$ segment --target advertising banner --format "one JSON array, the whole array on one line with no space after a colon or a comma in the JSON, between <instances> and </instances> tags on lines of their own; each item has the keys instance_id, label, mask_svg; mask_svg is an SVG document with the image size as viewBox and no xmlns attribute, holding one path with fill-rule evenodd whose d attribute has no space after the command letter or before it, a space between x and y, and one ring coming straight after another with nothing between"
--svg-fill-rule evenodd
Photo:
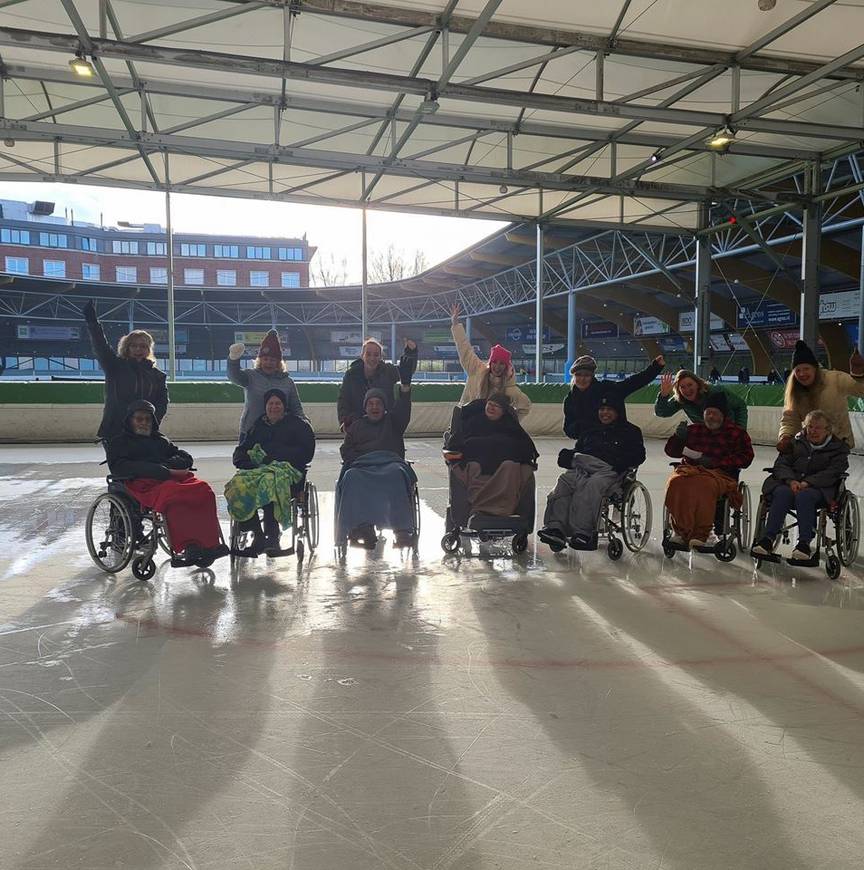
<instances>
[{"instance_id":1,"label":"advertising banner","mask_svg":"<svg viewBox=\"0 0 864 870\"><path fill-rule=\"evenodd\" d=\"M749 348L743 336L737 333L729 333L726 338L734 351L747 351Z\"/></svg>"},{"instance_id":2,"label":"advertising banner","mask_svg":"<svg viewBox=\"0 0 864 870\"><path fill-rule=\"evenodd\" d=\"M676 352L686 350L686 341L679 336L669 336L659 339L658 343L664 352Z\"/></svg>"},{"instance_id":3,"label":"advertising banner","mask_svg":"<svg viewBox=\"0 0 864 870\"><path fill-rule=\"evenodd\" d=\"M17 338L24 340L57 341L77 340L80 336L80 332L79 327L69 326L23 325L17 325Z\"/></svg>"},{"instance_id":4,"label":"advertising banner","mask_svg":"<svg viewBox=\"0 0 864 870\"><path fill-rule=\"evenodd\" d=\"M440 345L452 344L453 340L451 331L448 329L429 329L422 332L422 341L427 344L442 344Z\"/></svg>"},{"instance_id":5,"label":"advertising banner","mask_svg":"<svg viewBox=\"0 0 864 870\"><path fill-rule=\"evenodd\" d=\"M583 322L582 327L582 338L617 338L619 334L618 325L607 321L592 321L590 322Z\"/></svg>"},{"instance_id":6,"label":"advertising banner","mask_svg":"<svg viewBox=\"0 0 864 870\"><path fill-rule=\"evenodd\" d=\"M712 350L720 352L729 352L731 348L723 334L715 334L710 336L709 344Z\"/></svg>"},{"instance_id":7,"label":"advertising banner","mask_svg":"<svg viewBox=\"0 0 864 870\"><path fill-rule=\"evenodd\" d=\"M243 343L250 349L255 349L261 344L268 331L235 331L234 336L234 341ZM290 355L290 349L287 334L280 333L279 337L282 347L284 355Z\"/></svg>"},{"instance_id":8,"label":"advertising banner","mask_svg":"<svg viewBox=\"0 0 864 870\"><path fill-rule=\"evenodd\" d=\"M753 327L794 326L797 322L797 314L782 304L763 300L760 304L748 305L743 305L739 308L736 325L740 328Z\"/></svg>"},{"instance_id":9,"label":"advertising banner","mask_svg":"<svg viewBox=\"0 0 864 870\"><path fill-rule=\"evenodd\" d=\"M678 332L683 333L694 332L695 328L695 311L689 310L679 313L678 322ZM723 319L711 313L710 320L710 330L713 332L722 331L725 325Z\"/></svg>"},{"instance_id":10,"label":"advertising banner","mask_svg":"<svg viewBox=\"0 0 864 870\"><path fill-rule=\"evenodd\" d=\"M167 328L151 328L147 327L146 330L153 338L156 345L165 345L167 348L168 340L168 332ZM186 328L175 328L175 345L181 343L188 343L189 337L189 330Z\"/></svg>"},{"instance_id":11,"label":"advertising banner","mask_svg":"<svg viewBox=\"0 0 864 870\"><path fill-rule=\"evenodd\" d=\"M507 329L505 334L506 340L514 343L527 342L536 342L536 330L534 326L526 325L524 326L514 326ZM543 327L543 341L548 342L551 336L551 332L549 327Z\"/></svg>"},{"instance_id":12,"label":"advertising banner","mask_svg":"<svg viewBox=\"0 0 864 870\"><path fill-rule=\"evenodd\" d=\"M640 336L663 335L670 333L670 326L666 323L658 318L651 316L634 317L634 336Z\"/></svg>"},{"instance_id":13,"label":"advertising banner","mask_svg":"<svg viewBox=\"0 0 864 870\"><path fill-rule=\"evenodd\" d=\"M364 339L361 335L359 330L355 329L341 329L331 330L330 335L330 341L334 343L345 343L355 345L361 345ZM383 332L380 330L370 330L366 338L373 338L383 343Z\"/></svg>"},{"instance_id":14,"label":"advertising banner","mask_svg":"<svg viewBox=\"0 0 864 870\"><path fill-rule=\"evenodd\" d=\"M552 354L564 349L565 345L563 343L557 344L553 344L543 344L541 352L543 354ZM527 355L532 355L536 353L536 344L523 344L522 347L523 353Z\"/></svg>"},{"instance_id":15,"label":"advertising banner","mask_svg":"<svg viewBox=\"0 0 864 870\"><path fill-rule=\"evenodd\" d=\"M847 291L822 295L819 301L819 320L829 320L858 319L860 308L860 290L855 290Z\"/></svg>"},{"instance_id":16,"label":"advertising banner","mask_svg":"<svg viewBox=\"0 0 864 870\"><path fill-rule=\"evenodd\" d=\"M456 346L452 344L447 345L437 345L433 346L434 352L442 356L450 356L454 357L458 356L458 352ZM478 345L472 345L473 350L479 355L480 349Z\"/></svg>"},{"instance_id":17,"label":"advertising banner","mask_svg":"<svg viewBox=\"0 0 864 870\"><path fill-rule=\"evenodd\" d=\"M773 330L768 333L770 342L775 348L782 349L793 349L797 341L800 337L798 330ZM823 341L819 338L817 346L824 347Z\"/></svg>"}]
</instances>

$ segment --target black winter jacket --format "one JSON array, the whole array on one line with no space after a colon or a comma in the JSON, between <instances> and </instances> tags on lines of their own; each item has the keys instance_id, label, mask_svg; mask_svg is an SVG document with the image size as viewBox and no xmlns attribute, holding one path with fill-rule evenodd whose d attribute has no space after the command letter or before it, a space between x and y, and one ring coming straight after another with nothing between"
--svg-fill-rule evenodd
<instances>
[{"instance_id":1,"label":"black winter jacket","mask_svg":"<svg viewBox=\"0 0 864 870\"><path fill-rule=\"evenodd\" d=\"M193 464L192 456L174 445L167 437L159 432L158 423L154 423L153 430L149 436L133 434L129 424L130 413L122 423L123 429L122 433L109 440L106 447L109 470L113 476L130 479L143 478L162 480L170 479L170 469L189 469ZM130 408L136 408L134 402Z\"/></svg>"},{"instance_id":2,"label":"black winter jacket","mask_svg":"<svg viewBox=\"0 0 864 870\"><path fill-rule=\"evenodd\" d=\"M349 465L360 456L376 451L389 451L397 454L404 460L405 452L403 435L410 421L411 413L411 391L404 392L400 390L399 395L391 410L387 411L380 421L374 422L364 415L357 419L348 427L340 450L343 461Z\"/></svg>"},{"instance_id":3,"label":"black winter jacket","mask_svg":"<svg viewBox=\"0 0 864 870\"><path fill-rule=\"evenodd\" d=\"M266 415L261 416L245 435L233 454L233 465L239 469L250 469L256 467L247 453L258 443L266 454L265 464L274 461L286 461L299 471L305 470L311 462L315 451L315 436L310 424L304 419L292 414L287 414L275 424L268 423Z\"/></svg>"},{"instance_id":4,"label":"black winter jacket","mask_svg":"<svg viewBox=\"0 0 864 870\"><path fill-rule=\"evenodd\" d=\"M385 394L387 410L392 410L394 403L394 387L400 380L398 367L394 364L381 361L371 378L366 378L362 359L355 359L344 374L337 401L337 412L339 424L347 426L364 416L364 399L367 391L372 388L381 388Z\"/></svg>"},{"instance_id":5,"label":"black winter jacket","mask_svg":"<svg viewBox=\"0 0 864 870\"><path fill-rule=\"evenodd\" d=\"M165 373L156 368L151 360L138 361L119 357L107 341L102 327L97 321L87 320L87 326L94 352L105 374L104 407L102 420L97 433L99 438L108 439L123 432L128 406L136 400L146 400L154 406L157 424L161 422L167 411L169 400Z\"/></svg>"},{"instance_id":6,"label":"black winter jacket","mask_svg":"<svg viewBox=\"0 0 864 870\"><path fill-rule=\"evenodd\" d=\"M640 465L647 459L641 428L620 418L608 425L599 424L584 431L576 441L575 450L566 452L587 454L602 460L620 473Z\"/></svg>"},{"instance_id":7,"label":"black winter jacket","mask_svg":"<svg viewBox=\"0 0 864 870\"><path fill-rule=\"evenodd\" d=\"M569 438L577 439L584 430L595 425L601 398L605 396L613 396L618 404L623 405L626 397L637 390L651 383L662 371L662 366L652 362L647 368L619 382L613 381L599 381L595 378L586 390L581 391L573 385L564 402L564 432Z\"/></svg>"},{"instance_id":8,"label":"black winter jacket","mask_svg":"<svg viewBox=\"0 0 864 870\"><path fill-rule=\"evenodd\" d=\"M843 475L848 469L850 448L844 441L834 436L821 449L814 449L802 432L795 435L791 453L779 454L775 461L772 472L763 485L763 493L768 494L781 484L794 480L807 482L808 486L818 488L828 503L836 497L838 486Z\"/></svg>"},{"instance_id":9,"label":"black winter jacket","mask_svg":"<svg viewBox=\"0 0 864 870\"><path fill-rule=\"evenodd\" d=\"M448 441L448 450L462 453L463 461L480 463L482 474L492 475L506 461L535 465L539 455L531 438L521 425L515 414L507 411L498 421L489 420L485 414L486 399L479 399L471 402L461 408L459 426Z\"/></svg>"}]
</instances>

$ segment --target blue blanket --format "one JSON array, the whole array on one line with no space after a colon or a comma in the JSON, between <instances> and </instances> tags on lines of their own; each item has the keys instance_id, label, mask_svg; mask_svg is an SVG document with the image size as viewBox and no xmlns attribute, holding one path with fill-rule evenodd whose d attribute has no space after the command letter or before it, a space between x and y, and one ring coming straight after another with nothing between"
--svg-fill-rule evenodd
<instances>
[{"instance_id":1,"label":"blue blanket","mask_svg":"<svg viewBox=\"0 0 864 870\"><path fill-rule=\"evenodd\" d=\"M412 468L396 454L389 451L375 451L358 458L349 466L344 466L336 487L336 540L340 541L347 537L352 530L363 524L372 524L380 528L399 530L411 530L413 526L413 491L417 478Z\"/></svg>"}]
</instances>

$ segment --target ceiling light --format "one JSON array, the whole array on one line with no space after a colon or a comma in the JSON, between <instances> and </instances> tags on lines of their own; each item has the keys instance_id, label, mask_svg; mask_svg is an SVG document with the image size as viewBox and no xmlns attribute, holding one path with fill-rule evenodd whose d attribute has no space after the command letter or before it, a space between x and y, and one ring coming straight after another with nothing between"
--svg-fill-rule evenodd
<instances>
[{"instance_id":1,"label":"ceiling light","mask_svg":"<svg viewBox=\"0 0 864 870\"><path fill-rule=\"evenodd\" d=\"M726 125L718 130L706 140L707 147L713 150L722 152L726 151L735 140L736 133L730 126Z\"/></svg>"},{"instance_id":2,"label":"ceiling light","mask_svg":"<svg viewBox=\"0 0 864 870\"><path fill-rule=\"evenodd\" d=\"M91 62L86 59L82 51L78 51L73 59L69 61L69 65L75 75L84 78L92 78L95 74L95 70Z\"/></svg>"},{"instance_id":3,"label":"ceiling light","mask_svg":"<svg viewBox=\"0 0 864 870\"><path fill-rule=\"evenodd\" d=\"M653 153L649 159L652 164L660 161L663 155L663 149L659 149Z\"/></svg>"}]
</instances>

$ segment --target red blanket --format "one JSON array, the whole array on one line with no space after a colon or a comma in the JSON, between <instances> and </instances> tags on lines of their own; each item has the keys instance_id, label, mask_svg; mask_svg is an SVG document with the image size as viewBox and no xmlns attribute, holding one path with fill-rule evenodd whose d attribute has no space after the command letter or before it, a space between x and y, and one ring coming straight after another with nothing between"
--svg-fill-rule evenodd
<instances>
[{"instance_id":1,"label":"red blanket","mask_svg":"<svg viewBox=\"0 0 864 870\"><path fill-rule=\"evenodd\" d=\"M217 516L215 495L207 483L193 476L183 481L171 480L140 479L128 481L126 485L129 492L143 506L159 512L165 518L172 552L181 553L191 544L207 549L218 546L221 542L219 522Z\"/></svg>"}]
</instances>

